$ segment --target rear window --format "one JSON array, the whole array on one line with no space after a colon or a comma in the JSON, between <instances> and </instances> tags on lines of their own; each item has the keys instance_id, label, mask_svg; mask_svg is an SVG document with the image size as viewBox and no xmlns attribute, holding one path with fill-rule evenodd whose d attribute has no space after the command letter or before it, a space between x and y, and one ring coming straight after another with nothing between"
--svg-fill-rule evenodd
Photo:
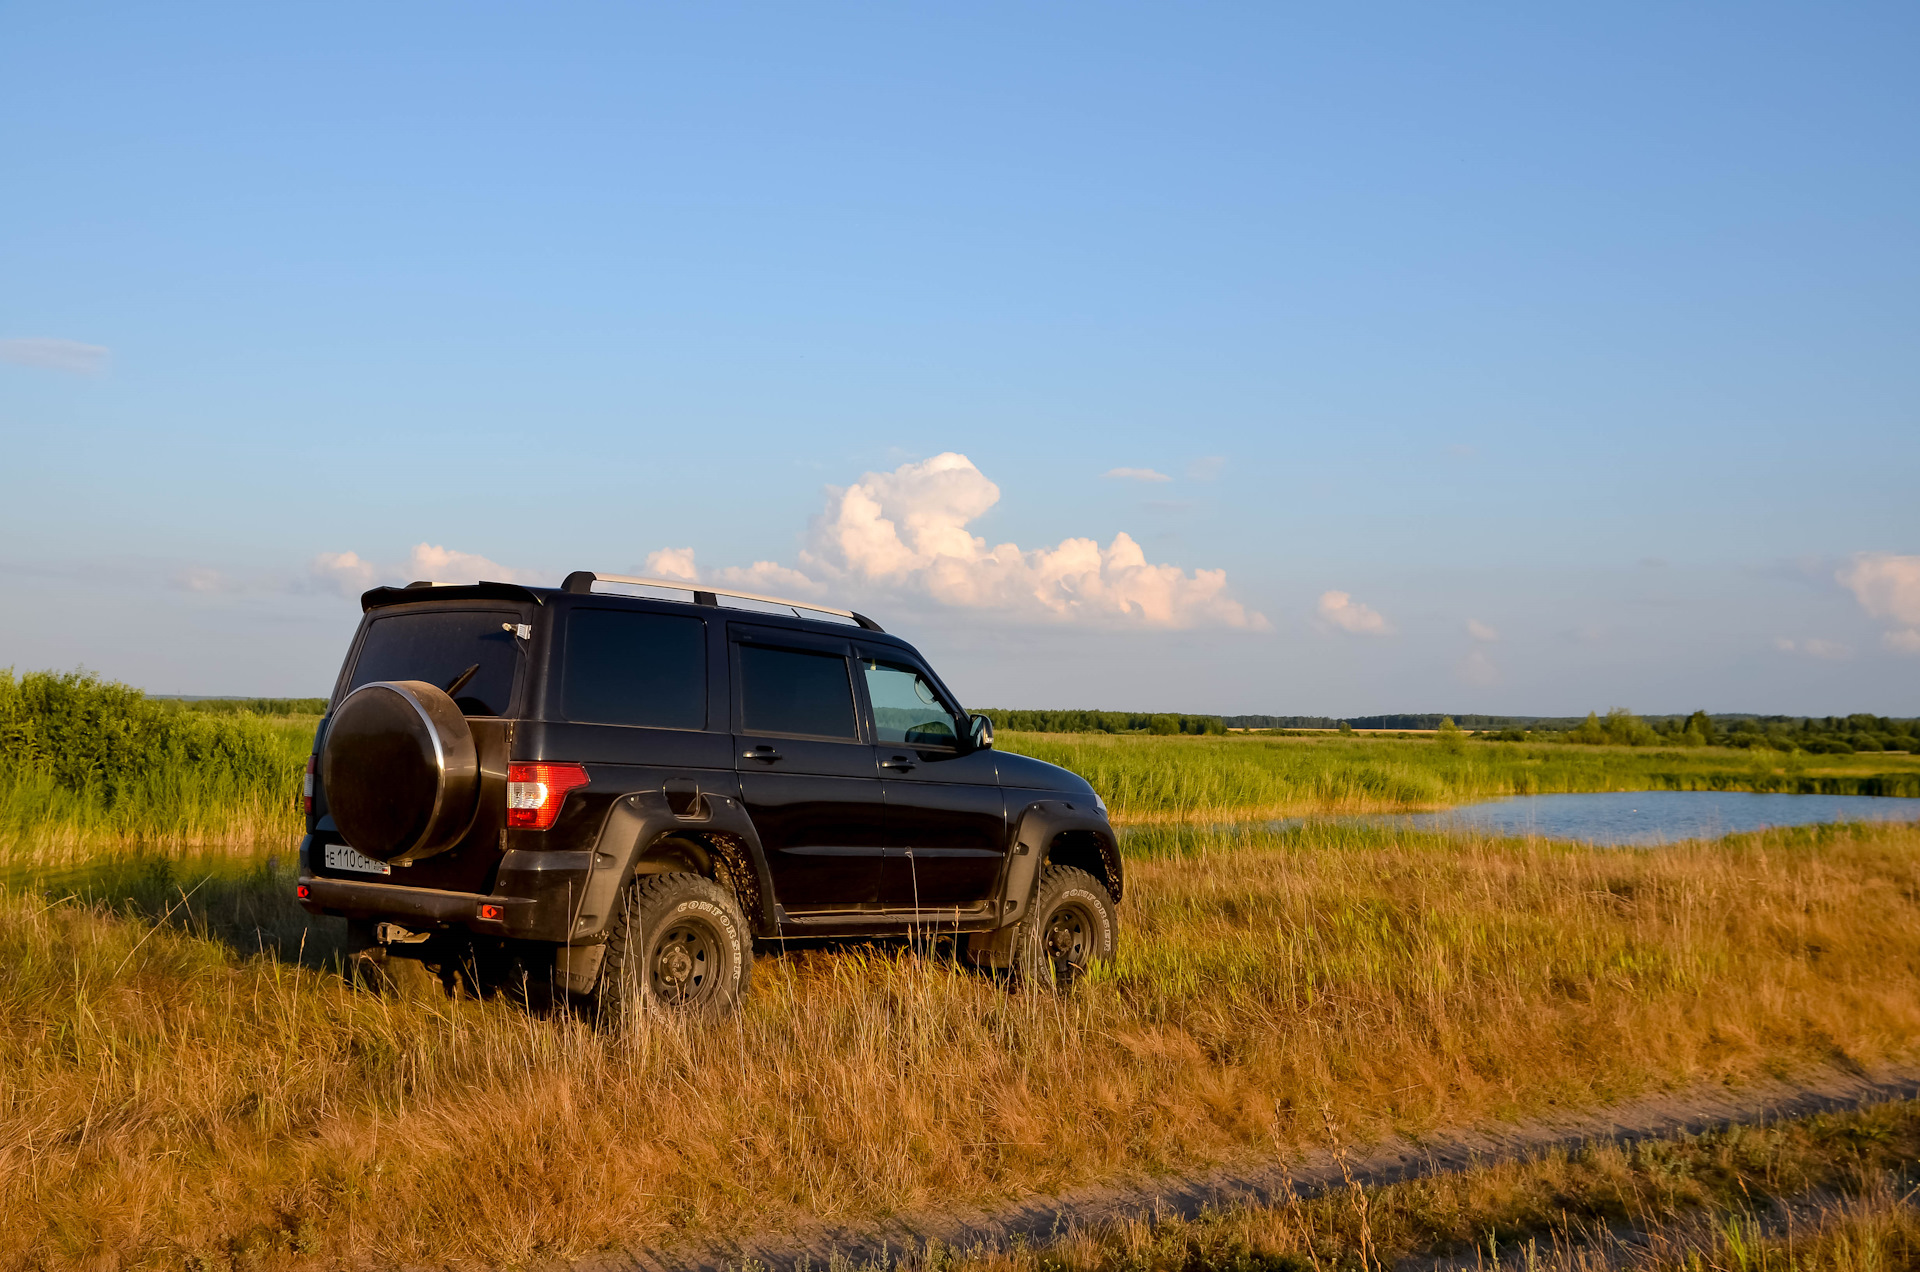
<instances>
[{"instance_id":1,"label":"rear window","mask_svg":"<svg viewBox=\"0 0 1920 1272\"><path fill-rule=\"evenodd\" d=\"M511 628L522 616L514 610L403 611L377 618L370 623L348 686L349 690L377 681L419 680L450 691L463 714L471 716L504 715L511 707L521 664L520 646Z\"/></svg>"},{"instance_id":2,"label":"rear window","mask_svg":"<svg viewBox=\"0 0 1920 1272\"><path fill-rule=\"evenodd\" d=\"M697 618L628 611L578 609L568 619L562 710L567 719L580 722L694 730L705 729L707 721L707 663L705 622Z\"/></svg>"}]
</instances>

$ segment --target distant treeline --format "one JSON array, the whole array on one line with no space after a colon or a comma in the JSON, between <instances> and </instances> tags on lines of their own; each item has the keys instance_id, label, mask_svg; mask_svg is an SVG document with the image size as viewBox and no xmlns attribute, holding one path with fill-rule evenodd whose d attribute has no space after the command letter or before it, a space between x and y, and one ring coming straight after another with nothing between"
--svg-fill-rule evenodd
<instances>
[{"instance_id":1,"label":"distant treeline","mask_svg":"<svg viewBox=\"0 0 1920 1272\"><path fill-rule=\"evenodd\" d=\"M1522 730L1536 732L1568 732L1579 728L1598 715L1561 717L1430 713L1359 716L1342 718L1319 716L1231 715L1221 717L1228 728L1263 729L1339 730L1343 726L1358 730L1438 730L1445 719L1468 731ZM1635 717L1658 732L1684 732L1690 725L1703 723L1722 734L1808 731L1828 733L1868 730L1913 732L1920 720L1861 715L1812 717L1734 713L1696 713L1661 715ZM1615 707L1608 717L1629 713Z\"/></svg>"},{"instance_id":2,"label":"distant treeline","mask_svg":"<svg viewBox=\"0 0 1920 1272\"><path fill-rule=\"evenodd\" d=\"M999 728L1017 731L1065 733L1223 734L1227 729L1220 716L1208 715L1080 710L1007 710L987 708L980 710L992 719Z\"/></svg>"},{"instance_id":3,"label":"distant treeline","mask_svg":"<svg viewBox=\"0 0 1920 1272\"><path fill-rule=\"evenodd\" d=\"M151 700L176 704L185 710L221 715L319 715L326 713L328 702L327 698L200 698L170 697L163 695L150 695Z\"/></svg>"},{"instance_id":4,"label":"distant treeline","mask_svg":"<svg viewBox=\"0 0 1920 1272\"><path fill-rule=\"evenodd\" d=\"M1355 730L1437 730L1443 719L1451 719L1457 727L1469 730L1498 729L1513 727L1528 727L1541 718L1466 714L1448 715L1436 713L1381 715L1338 718L1314 716L1235 715L1222 717L1224 727L1244 729L1279 729L1338 730L1344 725ZM1578 724L1577 717L1565 720L1566 728Z\"/></svg>"},{"instance_id":5,"label":"distant treeline","mask_svg":"<svg viewBox=\"0 0 1920 1272\"><path fill-rule=\"evenodd\" d=\"M1221 734L1230 728L1300 731L1402 730L1406 731L1459 730L1484 740L1555 742L1636 746L1726 746L1826 754L1884 751L1920 751L1920 720L1858 714L1822 717L1693 713L1642 718L1623 708L1613 708L1604 717L1593 711L1584 718L1488 715L1396 714L1342 718L1311 716L1239 715L1232 716L1081 710L984 710L1001 728L1017 731L1067 733Z\"/></svg>"},{"instance_id":6,"label":"distant treeline","mask_svg":"<svg viewBox=\"0 0 1920 1272\"><path fill-rule=\"evenodd\" d=\"M1483 739L1502 741L1537 741L1635 746L1725 746L1827 754L1888 751L1920 751L1920 720L1882 717L1864 713L1823 717L1693 713L1642 718L1623 708L1613 708L1603 717L1592 711L1585 717L1525 717L1474 715L1388 715L1338 718L1290 716L1224 716L1227 727L1290 730L1439 730L1450 724Z\"/></svg>"},{"instance_id":7,"label":"distant treeline","mask_svg":"<svg viewBox=\"0 0 1920 1272\"><path fill-rule=\"evenodd\" d=\"M1645 720L1622 708L1614 708L1604 718L1593 712L1568 730L1518 729L1488 731L1482 735L1503 741L1543 737L1575 743L1626 745L1713 745L1825 754L1920 750L1920 720L1891 718L1859 713L1843 716L1811 717L1711 715L1698 711L1687 717L1671 716Z\"/></svg>"}]
</instances>

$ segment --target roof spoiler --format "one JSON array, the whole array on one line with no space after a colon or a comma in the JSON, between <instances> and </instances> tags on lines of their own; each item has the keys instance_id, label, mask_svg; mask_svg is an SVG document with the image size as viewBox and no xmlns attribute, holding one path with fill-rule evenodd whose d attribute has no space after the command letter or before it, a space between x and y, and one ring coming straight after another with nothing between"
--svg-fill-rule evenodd
<instances>
[{"instance_id":1,"label":"roof spoiler","mask_svg":"<svg viewBox=\"0 0 1920 1272\"><path fill-rule=\"evenodd\" d=\"M417 581L402 587L384 586L367 591L360 596L363 612L398 604L447 600L502 600L542 604L543 599L538 591L518 584L484 581L473 584L446 584L427 581Z\"/></svg>"}]
</instances>

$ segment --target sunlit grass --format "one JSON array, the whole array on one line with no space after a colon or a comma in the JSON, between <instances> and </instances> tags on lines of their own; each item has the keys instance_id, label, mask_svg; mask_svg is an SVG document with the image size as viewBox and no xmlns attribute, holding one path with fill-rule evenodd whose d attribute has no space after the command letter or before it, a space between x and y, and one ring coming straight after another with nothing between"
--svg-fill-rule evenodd
<instances>
[{"instance_id":1,"label":"sunlit grass","mask_svg":"<svg viewBox=\"0 0 1920 1272\"><path fill-rule=\"evenodd\" d=\"M0 1264L157 1261L257 1247L277 1259L494 1266L601 1247L1001 1199L1145 1172L1180 1171L1318 1143L1327 1106L1355 1138L1577 1107L1705 1077L1729 1081L1821 1063L1870 1064L1907 1054L1920 1028L1920 828L1820 827L1636 852L1310 824L1283 832L1195 833L1178 853L1134 857L1120 955L1074 994L1013 990L944 956L891 946L764 953L744 1012L712 1025L654 1022L619 1037L496 1002L452 1001L431 983L389 998L351 991L325 969L338 924L309 922L292 903L287 867L221 857L205 883L192 860L112 862L0 901Z\"/></svg>"}]
</instances>

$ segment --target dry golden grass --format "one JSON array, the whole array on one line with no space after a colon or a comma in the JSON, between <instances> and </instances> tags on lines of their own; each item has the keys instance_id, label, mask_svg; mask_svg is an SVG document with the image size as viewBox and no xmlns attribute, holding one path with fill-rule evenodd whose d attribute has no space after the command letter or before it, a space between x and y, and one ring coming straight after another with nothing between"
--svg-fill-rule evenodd
<instances>
[{"instance_id":1,"label":"dry golden grass","mask_svg":"<svg viewBox=\"0 0 1920 1272\"><path fill-rule=\"evenodd\" d=\"M1122 956L1073 996L1009 990L937 957L896 950L796 953L760 961L749 1007L733 1020L603 1037L568 1019L535 1019L504 1004L358 994L292 956L334 938L306 930L274 873L217 880L193 893L194 930L16 889L0 903L0 1266L177 1265L198 1257L266 1266L425 1263L488 1267L624 1244L984 1201L1142 1172L1183 1171L1318 1141L1324 1104L1358 1137L1595 1103L1673 1081L1784 1072L1804 1063L1906 1056L1920 1024L1920 828L1818 828L1646 851L1599 850L1311 826L1281 835L1190 835L1183 854L1132 862ZM146 885L149 898L193 889L184 873Z\"/></svg>"},{"instance_id":2,"label":"dry golden grass","mask_svg":"<svg viewBox=\"0 0 1920 1272\"><path fill-rule=\"evenodd\" d=\"M1234 1206L1180 1222L1135 1219L1070 1234L1042 1250L936 1251L922 1264L941 1272L1344 1272L1406 1265L1561 1272L1666 1272L1882 1272L1914 1266L1920 1255L1920 1218L1904 1175L1920 1153L1920 1104L1901 1102L1860 1111L1628 1145L1608 1143L1376 1188L1349 1188L1266 1206Z\"/></svg>"}]
</instances>

